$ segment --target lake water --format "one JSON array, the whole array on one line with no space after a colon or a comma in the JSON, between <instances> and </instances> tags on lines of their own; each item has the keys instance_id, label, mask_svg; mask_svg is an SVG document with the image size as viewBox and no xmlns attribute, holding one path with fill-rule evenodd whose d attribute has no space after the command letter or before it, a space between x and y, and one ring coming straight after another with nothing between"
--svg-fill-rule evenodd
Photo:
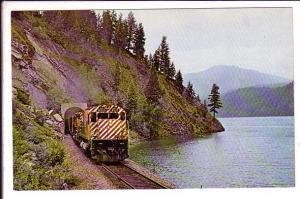
<instances>
[{"instance_id":1,"label":"lake water","mask_svg":"<svg viewBox=\"0 0 300 199\"><path fill-rule=\"evenodd\" d=\"M205 138L195 138L191 139L185 138L172 138L156 141L144 141L130 148L130 158L139 163L160 176L174 183L179 188L186 188L231 187L291 187L295 186L294 118L294 117L246 117L244 118L221 118L219 119L225 128L226 132L217 133Z\"/></svg>"}]
</instances>

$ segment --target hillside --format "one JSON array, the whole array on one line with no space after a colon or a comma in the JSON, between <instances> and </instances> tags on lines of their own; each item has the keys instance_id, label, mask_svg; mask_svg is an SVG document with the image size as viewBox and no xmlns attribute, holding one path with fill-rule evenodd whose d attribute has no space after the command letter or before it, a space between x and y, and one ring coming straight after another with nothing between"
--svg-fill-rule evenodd
<instances>
[{"instance_id":1,"label":"hillside","mask_svg":"<svg viewBox=\"0 0 300 199\"><path fill-rule=\"evenodd\" d=\"M271 84L282 83L287 83L291 81L291 80L284 78L268 74L263 73L253 70L244 69L236 66L222 65L218 65L201 72L185 74L183 76L186 84L189 80L193 84L195 91L199 95L201 99L206 99L209 95L212 84L215 83L220 86L220 90L221 94L240 88Z\"/></svg>"},{"instance_id":2,"label":"hillside","mask_svg":"<svg viewBox=\"0 0 300 199\"><path fill-rule=\"evenodd\" d=\"M90 104L116 104L125 108L128 113L131 139L151 139L176 135L203 135L224 130L220 122L205 111L203 104L186 96L186 88L180 89L173 79L160 72L154 72L146 61L130 51L126 51L106 42L103 30L95 29L97 17L90 11L50 11L42 13L32 12L12 12L12 40L11 44L12 52L13 107L14 171L14 189L58 189L63 181L75 186L77 179L68 174L68 164L64 148L61 141L63 125L60 114L60 104L67 103L86 102ZM49 177L43 175L46 170L53 171ZM27 162L26 169L21 162ZM155 93L154 88L160 91ZM157 102L151 102L155 98Z\"/></svg>"},{"instance_id":3,"label":"hillside","mask_svg":"<svg viewBox=\"0 0 300 199\"><path fill-rule=\"evenodd\" d=\"M270 116L294 116L294 83L292 82L286 85L278 87L251 87L238 89L224 94L221 97L224 107L220 111L218 115L220 117L231 117Z\"/></svg>"}]
</instances>

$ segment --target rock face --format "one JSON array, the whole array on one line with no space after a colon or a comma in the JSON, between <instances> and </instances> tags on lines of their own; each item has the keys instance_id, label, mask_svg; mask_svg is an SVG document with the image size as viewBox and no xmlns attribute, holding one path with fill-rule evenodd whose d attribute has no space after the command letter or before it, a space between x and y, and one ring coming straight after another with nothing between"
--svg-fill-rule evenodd
<instances>
[{"instance_id":1,"label":"rock face","mask_svg":"<svg viewBox=\"0 0 300 199\"><path fill-rule=\"evenodd\" d=\"M54 114L53 116L57 122L63 122L63 118L58 114Z\"/></svg>"},{"instance_id":2,"label":"rock face","mask_svg":"<svg viewBox=\"0 0 300 199\"><path fill-rule=\"evenodd\" d=\"M218 120L214 118L214 120L213 118L210 124L211 128L213 132L220 132L225 131L224 127L222 125Z\"/></svg>"},{"instance_id":3,"label":"rock face","mask_svg":"<svg viewBox=\"0 0 300 199\"><path fill-rule=\"evenodd\" d=\"M202 134L223 131L222 125L209 114L203 115L205 108L199 101L189 101L183 92L179 92L173 80L167 78L162 74L158 74L159 87L162 92L158 105L154 106L149 103L146 94L146 85L150 78L150 68L144 62L137 59L131 54L127 52L119 51L103 42L97 43L90 37L85 35L75 28L67 30L57 24L50 23L43 15L20 12L17 17L12 17L12 62L13 88L14 98L18 95L24 102L38 109L46 110L49 118L45 122L50 125L56 125L58 129L64 121L59 114L61 103L72 103L85 102L91 104L113 103L125 108L130 116L130 128L135 131L141 136L149 138L156 136L167 136L177 134ZM84 13L78 11L76 16L85 17ZM117 68L120 72L119 79L116 79ZM75 19L67 23L73 27ZM152 133L154 128L157 133ZM22 90L23 94L19 95Z\"/></svg>"}]
</instances>

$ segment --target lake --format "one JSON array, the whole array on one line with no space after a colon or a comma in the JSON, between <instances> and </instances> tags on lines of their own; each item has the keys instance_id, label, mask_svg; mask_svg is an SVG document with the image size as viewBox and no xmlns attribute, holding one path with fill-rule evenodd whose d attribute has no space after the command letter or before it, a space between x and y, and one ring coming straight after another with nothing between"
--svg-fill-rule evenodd
<instances>
[{"instance_id":1,"label":"lake","mask_svg":"<svg viewBox=\"0 0 300 199\"><path fill-rule=\"evenodd\" d=\"M158 175L172 182L179 188L183 188L244 187L295 187L295 161L294 138L294 117L246 117L242 118L219 118L225 129L224 132L213 134L204 138L171 138L153 141L143 141L135 145L130 148L130 158L144 166Z\"/></svg>"}]
</instances>

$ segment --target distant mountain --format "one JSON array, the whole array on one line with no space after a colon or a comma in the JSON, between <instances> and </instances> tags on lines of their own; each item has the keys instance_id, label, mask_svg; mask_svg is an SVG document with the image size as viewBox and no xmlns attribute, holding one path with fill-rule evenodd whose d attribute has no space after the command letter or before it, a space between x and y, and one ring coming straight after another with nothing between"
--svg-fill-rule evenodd
<instances>
[{"instance_id":1,"label":"distant mountain","mask_svg":"<svg viewBox=\"0 0 300 199\"><path fill-rule=\"evenodd\" d=\"M213 83L216 83L220 88L220 93L226 93L226 92L240 88L265 85L282 83L286 84L292 81L288 79L281 77L259 72L254 70L244 69L236 66L222 65L218 65L212 67L207 70L201 72L195 73L183 74L185 85L189 80L193 84L195 92L199 95L201 99L207 98L210 92Z\"/></svg>"},{"instance_id":2,"label":"distant mountain","mask_svg":"<svg viewBox=\"0 0 300 199\"><path fill-rule=\"evenodd\" d=\"M293 91L294 83L292 82L284 86L276 87L251 87L238 89L221 95L221 99L224 107L219 111L218 117L232 117L255 116L289 116L294 115L294 89Z\"/></svg>"}]
</instances>

